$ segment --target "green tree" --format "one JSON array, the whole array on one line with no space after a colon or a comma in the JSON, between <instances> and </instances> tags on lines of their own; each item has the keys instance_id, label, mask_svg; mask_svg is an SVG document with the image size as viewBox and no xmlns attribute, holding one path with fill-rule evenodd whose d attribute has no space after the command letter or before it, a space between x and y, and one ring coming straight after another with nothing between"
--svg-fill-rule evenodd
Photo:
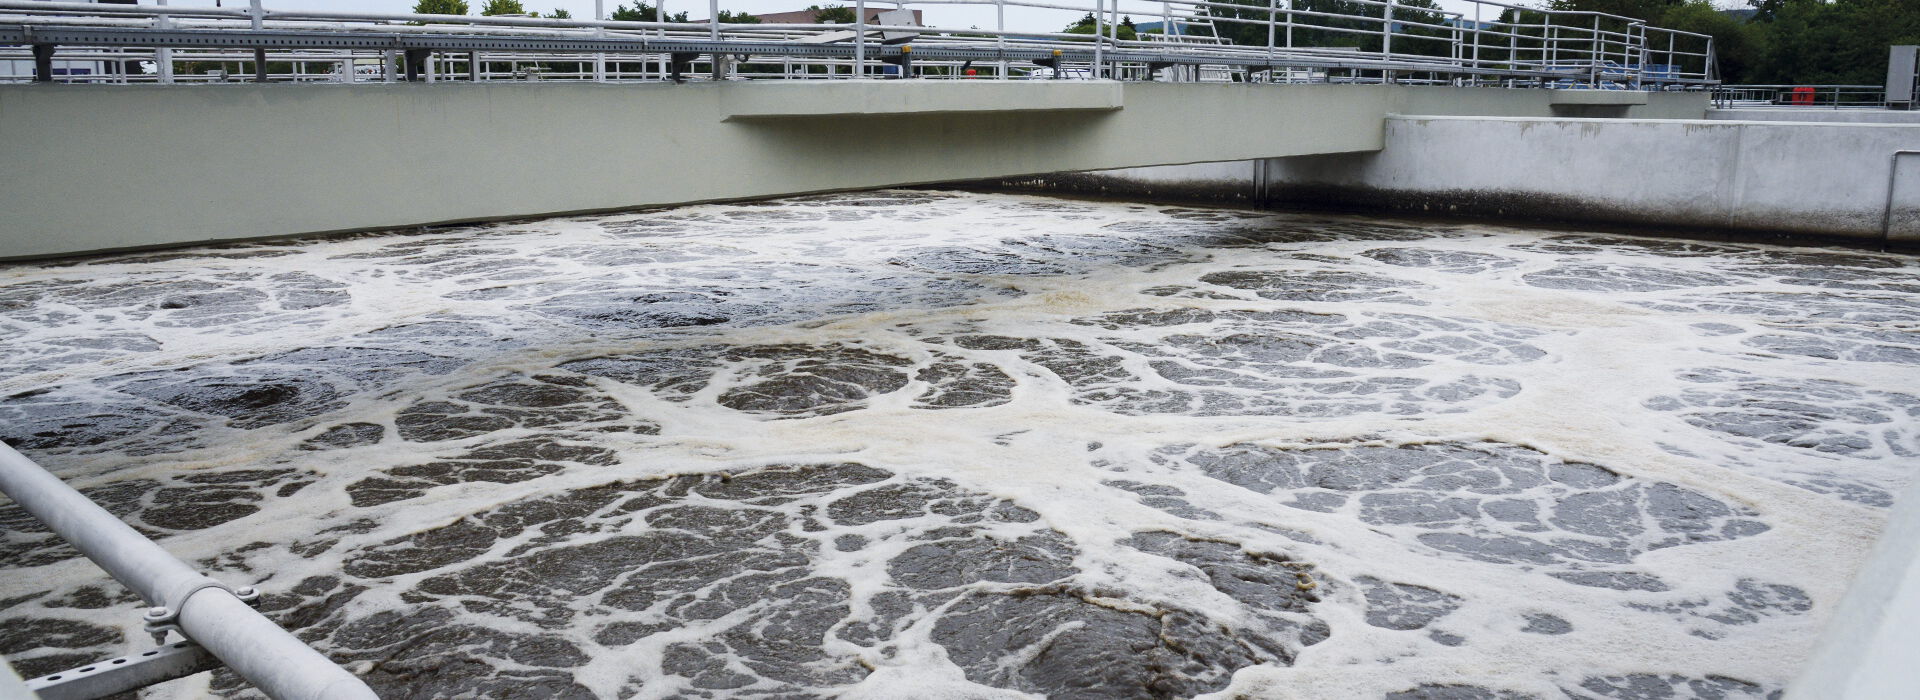
<instances>
[{"instance_id":1,"label":"green tree","mask_svg":"<svg viewBox=\"0 0 1920 700\"><path fill-rule=\"evenodd\" d=\"M1889 45L1920 43L1920 4L1909 0L1777 0L1755 5L1761 10L1754 23L1762 31L1765 50L1754 79L1768 83L1877 85L1884 82Z\"/></svg>"},{"instance_id":2,"label":"green tree","mask_svg":"<svg viewBox=\"0 0 1920 700\"><path fill-rule=\"evenodd\" d=\"M548 18L559 19L572 19L572 16L569 10L556 8L547 15Z\"/></svg>"},{"instance_id":3,"label":"green tree","mask_svg":"<svg viewBox=\"0 0 1920 700\"><path fill-rule=\"evenodd\" d=\"M468 3L464 0L418 0L412 9L415 14L431 14L464 15L469 13Z\"/></svg>"},{"instance_id":4,"label":"green tree","mask_svg":"<svg viewBox=\"0 0 1920 700\"><path fill-rule=\"evenodd\" d=\"M492 16L514 14L527 14L526 10L518 0L488 0L480 14L484 16Z\"/></svg>"},{"instance_id":5,"label":"green tree","mask_svg":"<svg viewBox=\"0 0 1920 700\"><path fill-rule=\"evenodd\" d=\"M761 19L755 16L742 12L733 12L726 10L721 10L718 15L718 21L722 23L741 24L761 24Z\"/></svg>"},{"instance_id":6,"label":"green tree","mask_svg":"<svg viewBox=\"0 0 1920 700\"><path fill-rule=\"evenodd\" d=\"M851 24L856 22L856 13L854 9L843 5L812 5L805 9L814 15L814 24Z\"/></svg>"},{"instance_id":7,"label":"green tree","mask_svg":"<svg viewBox=\"0 0 1920 700\"><path fill-rule=\"evenodd\" d=\"M1658 27L1711 35L1720 79L1729 83L1749 83L1756 77L1758 67L1764 59L1765 37L1760 29L1719 10L1708 0L1692 0L1666 8L1654 23ZM1698 59L1689 58L1681 63L1689 71L1698 69ZM1684 50L1697 49L1697 42L1678 47ZM1665 48L1664 44L1654 39L1655 48Z\"/></svg>"},{"instance_id":8,"label":"green tree","mask_svg":"<svg viewBox=\"0 0 1920 700\"><path fill-rule=\"evenodd\" d=\"M689 21L686 11L669 14L657 19L655 6L642 0L634 3L630 9L624 2L610 14L610 19L620 21L646 21L685 22Z\"/></svg>"},{"instance_id":9,"label":"green tree","mask_svg":"<svg viewBox=\"0 0 1920 700\"><path fill-rule=\"evenodd\" d=\"M1096 30L1096 21L1092 13L1088 13L1075 23L1061 30L1064 33L1093 35ZM1129 19L1121 24L1117 30L1117 36L1121 40L1138 40L1137 30ZM1115 36L1116 29L1111 27L1103 27L1107 36Z\"/></svg>"},{"instance_id":10,"label":"green tree","mask_svg":"<svg viewBox=\"0 0 1920 700\"><path fill-rule=\"evenodd\" d=\"M1546 4L1549 10L1599 12L1650 21L1657 21L1671 8L1687 4L1689 0L1552 0Z\"/></svg>"},{"instance_id":11,"label":"green tree","mask_svg":"<svg viewBox=\"0 0 1920 700\"><path fill-rule=\"evenodd\" d=\"M1295 10L1346 15L1351 17L1326 17L1304 14L1295 15L1296 26L1292 33L1294 46L1355 48L1370 52L1380 51L1384 43L1379 35L1355 32L1379 32L1386 23L1385 8L1351 0L1294 0ZM1400 0L1393 15L1393 53L1442 56L1451 54L1451 28L1440 26L1445 18L1433 0ZM1285 12L1273 12L1267 0L1236 0L1233 7L1207 6L1205 14L1217 19L1214 23L1217 35L1237 45L1266 46L1269 33L1267 25L1228 20L1241 19L1265 22L1271 16L1277 21L1285 21ZM1274 33L1276 45L1286 45L1287 30L1279 27Z\"/></svg>"}]
</instances>

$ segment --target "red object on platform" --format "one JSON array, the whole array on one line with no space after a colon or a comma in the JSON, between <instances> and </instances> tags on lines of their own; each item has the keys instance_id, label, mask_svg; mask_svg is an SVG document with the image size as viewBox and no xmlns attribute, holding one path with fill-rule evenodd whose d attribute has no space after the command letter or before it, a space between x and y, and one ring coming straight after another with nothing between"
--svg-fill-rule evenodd
<instances>
[{"instance_id":1,"label":"red object on platform","mask_svg":"<svg viewBox=\"0 0 1920 700\"><path fill-rule=\"evenodd\" d=\"M1789 103L1795 105L1810 105L1814 104L1815 98L1815 89L1812 87L1797 87L1793 88Z\"/></svg>"}]
</instances>

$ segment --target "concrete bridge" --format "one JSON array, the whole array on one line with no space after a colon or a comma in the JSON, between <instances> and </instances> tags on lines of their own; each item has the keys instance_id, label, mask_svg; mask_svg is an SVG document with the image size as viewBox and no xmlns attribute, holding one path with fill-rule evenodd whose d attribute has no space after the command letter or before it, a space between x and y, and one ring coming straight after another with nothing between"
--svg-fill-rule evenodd
<instances>
[{"instance_id":1,"label":"concrete bridge","mask_svg":"<svg viewBox=\"0 0 1920 700\"><path fill-rule=\"evenodd\" d=\"M1702 118L1709 102L1704 92L1574 91L1391 85L1180 83L1097 81L847 81L581 84L452 81L432 84L130 86L0 85L0 160L11 175L0 193L0 257L20 258L90 251L567 213L1058 172L1381 150L1389 115L1536 117L1607 115L1652 118Z\"/></svg>"},{"instance_id":2,"label":"concrete bridge","mask_svg":"<svg viewBox=\"0 0 1920 700\"><path fill-rule=\"evenodd\" d=\"M1275 3L1236 5L1200 0L1099 0L1086 6L1090 35L1008 27L1005 6L1071 10L1056 0L970 0L998 12L993 28L922 26L911 12L868 13L859 1L853 24L722 24L714 2L709 19L471 17L235 7L136 5L0 0L0 70L0 124L0 163L12 176L0 193L0 258L518 217L1048 173L1376 151L1384 148L1389 116L1702 118L1715 77L1712 38L1604 13L1539 10L1476 0L1469 11L1403 7L1392 1L1359 3L1339 14ZM1128 16L1161 17L1163 33L1134 36L1120 27ZM256 83L225 84L230 66Z\"/></svg>"}]
</instances>

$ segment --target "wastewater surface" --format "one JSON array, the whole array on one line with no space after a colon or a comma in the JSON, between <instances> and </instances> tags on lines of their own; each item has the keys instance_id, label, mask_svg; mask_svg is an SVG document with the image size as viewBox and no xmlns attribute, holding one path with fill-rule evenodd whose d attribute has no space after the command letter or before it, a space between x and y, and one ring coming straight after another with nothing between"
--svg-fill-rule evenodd
<instances>
[{"instance_id":1,"label":"wastewater surface","mask_svg":"<svg viewBox=\"0 0 1920 700\"><path fill-rule=\"evenodd\" d=\"M0 436L217 579L263 588L261 609L391 697L1122 698L1771 698L1791 680L1920 457L1920 261L1851 251L1669 241L1485 226L927 191L882 192L0 266ZM0 499L0 653L30 677L145 648L136 599ZM147 697L255 696L222 671L154 688Z\"/></svg>"}]
</instances>

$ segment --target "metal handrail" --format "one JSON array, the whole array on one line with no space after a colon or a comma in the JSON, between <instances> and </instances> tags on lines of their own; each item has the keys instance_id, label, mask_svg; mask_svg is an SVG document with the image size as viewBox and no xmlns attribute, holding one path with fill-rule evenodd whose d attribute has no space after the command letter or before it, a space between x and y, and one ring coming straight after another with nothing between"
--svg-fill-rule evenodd
<instances>
[{"instance_id":1,"label":"metal handrail","mask_svg":"<svg viewBox=\"0 0 1920 700\"><path fill-rule=\"evenodd\" d=\"M1723 108L1761 106L1800 109L1838 109L1848 107L1868 108L1886 106L1886 87L1881 85L1789 84L1740 84L1716 86L1713 90L1713 102L1716 107ZM1798 97L1806 97L1803 102Z\"/></svg>"},{"instance_id":2,"label":"metal handrail","mask_svg":"<svg viewBox=\"0 0 1920 700\"><path fill-rule=\"evenodd\" d=\"M364 683L253 609L240 596L253 594L244 588L236 592L193 569L5 443L0 443L0 491L115 579L139 595L150 606L145 617L151 629L176 629L275 700L357 700L378 698Z\"/></svg>"},{"instance_id":3,"label":"metal handrail","mask_svg":"<svg viewBox=\"0 0 1920 700\"><path fill-rule=\"evenodd\" d=\"M750 41L756 59L778 58L782 64L827 65L831 75L866 75L875 61L901 65L894 74L949 75L975 61L996 62L1004 79L1008 60L1028 60L992 52L1016 47L1064 51L1063 61L1080 65L1097 77L1151 76L1155 65L1213 65L1237 71L1287 67L1286 59L1324 57L1330 47L1296 45L1296 32L1362 38L1379 46L1360 52L1367 64L1298 62L1297 67L1349 71L1349 79L1364 78L1353 71L1381 71L1380 79L1432 82L1414 73L1496 83L1562 87L1682 87L1714 84L1710 36L1649 26L1634 18L1595 12L1543 10L1492 0L1474 0L1472 19L1464 12L1403 6L1396 0L1352 0L1364 12L1346 14L1295 8L1292 0L1239 0L1056 0L921 0L921 4L1009 7L1086 11L1095 17L1095 35L1010 30L1002 19L996 28L915 27L917 45L939 43L947 56L906 61L866 34L881 25L798 24L720 24L716 15L702 22L659 22L269 9L255 2L249 7L110 5L34 0L0 0L0 24L162 28L229 32L299 29L417 35L484 35L498 33L532 37L689 39L721 42L711 46L681 44L672 51L721 69L725 52ZM1117 29L1122 14L1266 27L1267 46L1121 40ZM594 62L593 79L606 79L606 61L659 65L639 77L660 79L683 58L627 46L591 51L534 50L550 55L579 54ZM214 60L191 46L176 47L137 42L116 44L104 39L90 46L124 51L127 61ZM438 45L424 50L471 52L451 59L475 78L492 77L477 64L497 59L498 47ZM110 66L113 75L62 76L65 82L172 82L171 69L150 75ZM855 29L847 57L818 51L820 33ZM342 80L352 79L352 62L370 54L340 51ZM264 64L286 53L256 44L253 64ZM1499 11L1506 21L1480 19L1482 6ZM780 77L817 77L818 73L783 70ZM394 61L389 52L379 52L382 64ZM269 78L256 66L257 79Z\"/></svg>"}]
</instances>

